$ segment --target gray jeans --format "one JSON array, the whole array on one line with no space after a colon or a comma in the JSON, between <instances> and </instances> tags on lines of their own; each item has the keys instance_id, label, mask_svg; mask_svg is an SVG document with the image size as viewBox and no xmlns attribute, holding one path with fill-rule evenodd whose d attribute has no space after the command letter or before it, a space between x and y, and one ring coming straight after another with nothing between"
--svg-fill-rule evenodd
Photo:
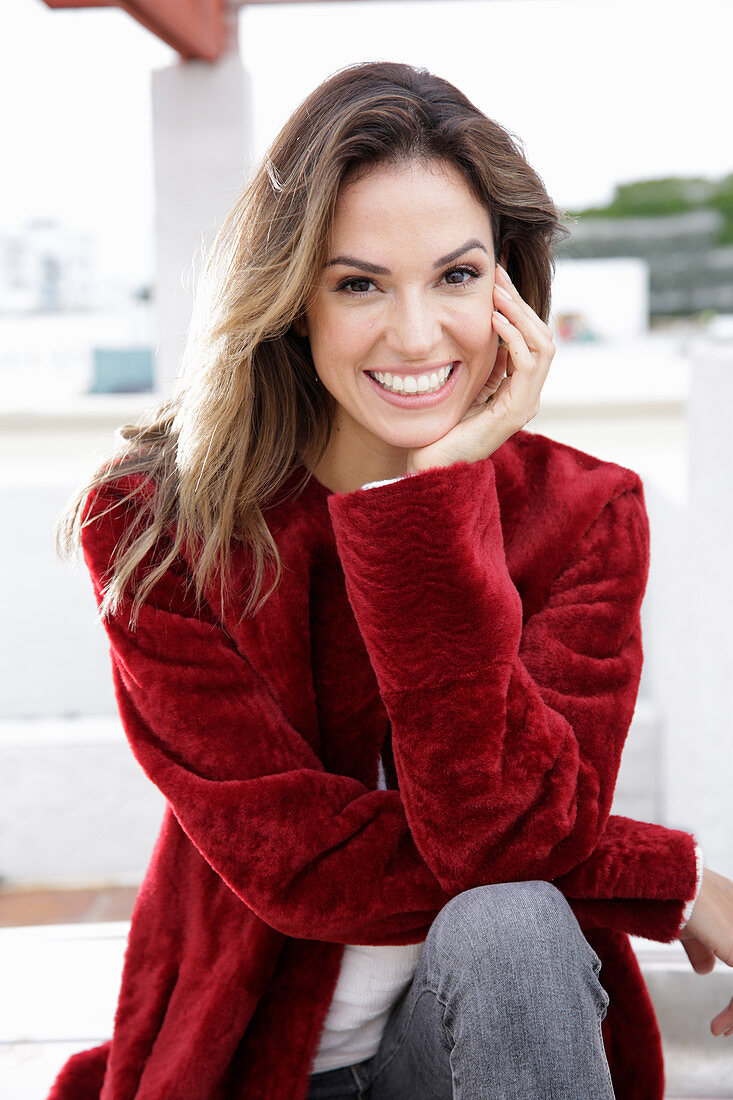
<instances>
[{"instance_id":1,"label":"gray jeans","mask_svg":"<svg viewBox=\"0 0 733 1100\"><path fill-rule=\"evenodd\" d=\"M567 901L558 889L544 880L481 886L456 896L437 914L425 941L411 985L393 1007L375 1056L358 1064L311 1075L307 1100L408 1100L609 1100L614 1094L600 1030L609 999L598 978L601 961L584 936Z\"/></svg>"}]
</instances>

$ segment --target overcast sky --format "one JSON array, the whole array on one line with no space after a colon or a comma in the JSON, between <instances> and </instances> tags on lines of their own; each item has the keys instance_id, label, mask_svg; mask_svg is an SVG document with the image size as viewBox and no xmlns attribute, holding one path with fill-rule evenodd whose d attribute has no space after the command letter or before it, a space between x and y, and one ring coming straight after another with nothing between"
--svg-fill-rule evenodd
<instances>
[{"instance_id":1,"label":"overcast sky","mask_svg":"<svg viewBox=\"0 0 733 1100\"><path fill-rule=\"evenodd\" d=\"M616 182L672 174L719 176L733 171L730 76L733 5L727 0L665 0L405 0L395 3L373 2L269 5L245 9L240 24L241 54L253 81L254 152L259 157L295 105L326 75L355 60L392 59L423 65L459 86L479 107L515 133L558 204L565 208L608 200ZM3 166L0 176L0 230L20 228L28 217L50 216L99 234L103 269L140 282L151 278L152 179L150 73L177 60L176 54L120 10L52 11L40 0L3 0L0 9L0 144Z\"/></svg>"}]
</instances>

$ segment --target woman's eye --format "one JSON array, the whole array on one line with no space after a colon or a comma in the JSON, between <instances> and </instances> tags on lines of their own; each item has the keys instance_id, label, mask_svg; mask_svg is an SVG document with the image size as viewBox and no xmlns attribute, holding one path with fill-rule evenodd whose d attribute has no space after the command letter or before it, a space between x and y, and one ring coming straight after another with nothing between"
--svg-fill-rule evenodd
<instances>
[{"instance_id":1,"label":"woman's eye","mask_svg":"<svg viewBox=\"0 0 733 1100\"><path fill-rule=\"evenodd\" d=\"M446 272L444 277L448 280L449 285L466 285L473 278L478 277L478 273L475 269L468 267L453 268ZM452 279L453 276L465 276L465 278Z\"/></svg>"},{"instance_id":2,"label":"woman's eye","mask_svg":"<svg viewBox=\"0 0 733 1100\"><path fill-rule=\"evenodd\" d=\"M372 285L372 281L365 277L352 277L344 281L338 285L337 290L344 290L356 296L368 293L368 288Z\"/></svg>"}]
</instances>

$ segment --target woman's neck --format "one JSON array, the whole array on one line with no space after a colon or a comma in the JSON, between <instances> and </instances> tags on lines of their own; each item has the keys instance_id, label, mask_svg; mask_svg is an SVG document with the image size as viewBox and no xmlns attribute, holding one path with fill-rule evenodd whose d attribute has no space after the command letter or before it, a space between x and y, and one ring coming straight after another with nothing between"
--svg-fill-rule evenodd
<instances>
[{"instance_id":1,"label":"woman's neck","mask_svg":"<svg viewBox=\"0 0 733 1100\"><path fill-rule=\"evenodd\" d=\"M406 473L408 450L394 447L386 449L376 448L372 446L363 447L343 446L344 436L336 430L332 436L326 452L318 462L310 468L312 475L332 492L344 493L356 490L369 482L397 477Z\"/></svg>"}]
</instances>

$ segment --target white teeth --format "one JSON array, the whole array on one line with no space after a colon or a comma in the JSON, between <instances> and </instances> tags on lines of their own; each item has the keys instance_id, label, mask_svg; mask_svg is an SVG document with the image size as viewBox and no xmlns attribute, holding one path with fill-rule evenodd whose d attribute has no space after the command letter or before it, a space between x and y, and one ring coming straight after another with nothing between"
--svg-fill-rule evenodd
<instances>
[{"instance_id":1,"label":"white teeth","mask_svg":"<svg viewBox=\"0 0 733 1100\"><path fill-rule=\"evenodd\" d=\"M389 372L367 372L386 389L396 393L405 393L409 394L435 392L444 385L453 368L452 364L428 375L423 374L416 377L412 375L403 376L393 375Z\"/></svg>"}]
</instances>

